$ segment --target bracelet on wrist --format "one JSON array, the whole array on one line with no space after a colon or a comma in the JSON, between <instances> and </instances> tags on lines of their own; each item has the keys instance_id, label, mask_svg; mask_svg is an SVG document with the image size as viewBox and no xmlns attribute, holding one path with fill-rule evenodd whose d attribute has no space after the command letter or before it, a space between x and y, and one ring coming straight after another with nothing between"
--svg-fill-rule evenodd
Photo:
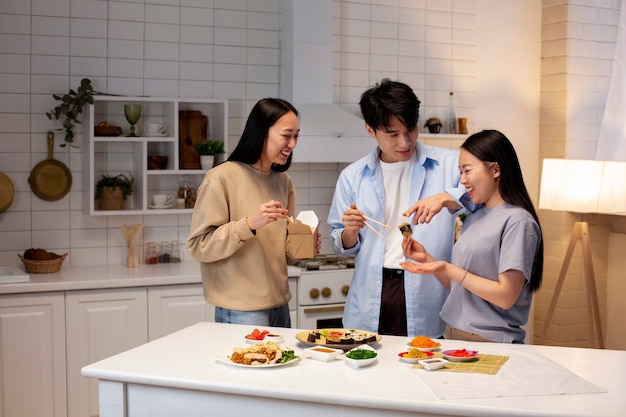
<instances>
[{"instance_id":1,"label":"bracelet on wrist","mask_svg":"<svg viewBox=\"0 0 626 417\"><path fill-rule=\"evenodd\" d=\"M459 282L460 285L462 285L467 276L468 272L468 270L465 270L465 273Z\"/></svg>"}]
</instances>

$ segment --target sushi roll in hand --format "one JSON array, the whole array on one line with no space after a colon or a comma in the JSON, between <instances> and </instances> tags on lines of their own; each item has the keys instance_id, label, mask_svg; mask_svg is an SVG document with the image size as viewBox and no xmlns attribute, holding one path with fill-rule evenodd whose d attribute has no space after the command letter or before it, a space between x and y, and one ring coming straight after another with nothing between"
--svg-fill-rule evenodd
<instances>
[{"instance_id":1,"label":"sushi roll in hand","mask_svg":"<svg viewBox=\"0 0 626 417\"><path fill-rule=\"evenodd\" d=\"M401 223L398 227L400 231L404 237L407 237L412 235L412 230L411 225L407 222Z\"/></svg>"}]
</instances>

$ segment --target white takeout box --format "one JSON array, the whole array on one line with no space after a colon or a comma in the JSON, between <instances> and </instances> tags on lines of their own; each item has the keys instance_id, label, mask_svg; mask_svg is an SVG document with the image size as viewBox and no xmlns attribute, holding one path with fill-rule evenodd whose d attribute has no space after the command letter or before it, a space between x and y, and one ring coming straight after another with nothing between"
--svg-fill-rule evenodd
<instances>
[{"instance_id":1,"label":"white takeout box","mask_svg":"<svg viewBox=\"0 0 626 417\"><path fill-rule=\"evenodd\" d=\"M314 211L309 210L307 211L301 211L297 216L294 223L288 223L288 228L290 252L290 256L297 259L315 258L317 250L316 246L319 220Z\"/></svg>"}]
</instances>

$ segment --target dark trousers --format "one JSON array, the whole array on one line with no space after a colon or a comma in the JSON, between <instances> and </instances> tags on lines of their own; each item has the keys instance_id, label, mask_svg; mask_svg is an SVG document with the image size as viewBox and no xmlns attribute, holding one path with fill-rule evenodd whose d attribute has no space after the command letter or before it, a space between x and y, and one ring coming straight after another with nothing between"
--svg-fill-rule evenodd
<instances>
[{"instance_id":1,"label":"dark trousers","mask_svg":"<svg viewBox=\"0 0 626 417\"><path fill-rule=\"evenodd\" d=\"M378 334L403 336L407 336L407 325L406 306L404 282L404 269L393 269L383 268L383 280Z\"/></svg>"}]
</instances>

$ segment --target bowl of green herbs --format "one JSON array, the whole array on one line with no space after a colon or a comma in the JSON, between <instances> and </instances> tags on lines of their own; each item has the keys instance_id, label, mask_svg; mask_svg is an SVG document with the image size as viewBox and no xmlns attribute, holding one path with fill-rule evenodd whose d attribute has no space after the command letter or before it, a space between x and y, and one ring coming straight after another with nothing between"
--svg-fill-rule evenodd
<instances>
[{"instance_id":1,"label":"bowl of green herbs","mask_svg":"<svg viewBox=\"0 0 626 417\"><path fill-rule=\"evenodd\" d=\"M378 355L375 349L367 345L363 345L350 350L344 355L346 364L354 368L359 368L368 366L374 363Z\"/></svg>"}]
</instances>

